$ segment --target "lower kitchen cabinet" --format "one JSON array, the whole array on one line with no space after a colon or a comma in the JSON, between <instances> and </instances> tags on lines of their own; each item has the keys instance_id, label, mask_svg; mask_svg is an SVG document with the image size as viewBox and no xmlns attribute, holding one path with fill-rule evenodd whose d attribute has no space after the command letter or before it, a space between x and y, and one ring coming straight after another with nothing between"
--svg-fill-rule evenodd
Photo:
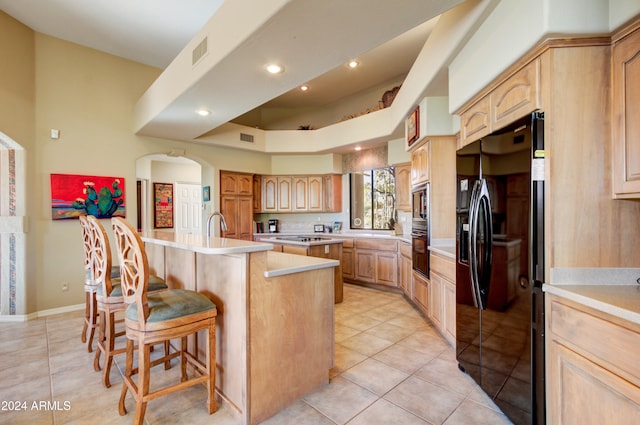
<instances>
[{"instance_id":1,"label":"lower kitchen cabinet","mask_svg":"<svg viewBox=\"0 0 640 425\"><path fill-rule=\"evenodd\" d=\"M411 247L411 243L401 241L399 244L400 261L399 280L399 286L403 291L404 294L410 299L412 299L412 291L413 287L412 282L412 268Z\"/></svg>"},{"instance_id":2,"label":"lower kitchen cabinet","mask_svg":"<svg viewBox=\"0 0 640 425\"><path fill-rule=\"evenodd\" d=\"M429 280L421 274L414 271L412 280L413 286L412 292L413 296L412 300L427 317L429 314Z\"/></svg>"},{"instance_id":3,"label":"lower kitchen cabinet","mask_svg":"<svg viewBox=\"0 0 640 425\"><path fill-rule=\"evenodd\" d=\"M355 280L370 283L381 284L394 287L398 286L398 267L397 240L355 239L355 246L354 254L355 266Z\"/></svg>"},{"instance_id":4,"label":"lower kitchen cabinet","mask_svg":"<svg viewBox=\"0 0 640 425\"><path fill-rule=\"evenodd\" d=\"M547 315L546 328L547 424L640 424L640 363L638 359L638 342L640 338L640 325L601 312L558 296L547 294L545 302Z\"/></svg>"},{"instance_id":5,"label":"lower kitchen cabinet","mask_svg":"<svg viewBox=\"0 0 640 425\"><path fill-rule=\"evenodd\" d=\"M343 301L343 267L344 263L343 252L343 246L339 243L335 243L319 245L309 245L311 246L282 243L275 243L270 240L268 242L274 246L274 251L292 254L317 257L320 258L334 259L339 261L341 264L334 268L334 291L335 303L339 303Z\"/></svg>"},{"instance_id":6,"label":"lower kitchen cabinet","mask_svg":"<svg viewBox=\"0 0 640 425\"><path fill-rule=\"evenodd\" d=\"M435 253L431 251L430 256L429 315L428 315L434 324L451 344L455 344L456 336L456 315L455 260L449 258Z\"/></svg>"},{"instance_id":7,"label":"lower kitchen cabinet","mask_svg":"<svg viewBox=\"0 0 640 425\"><path fill-rule=\"evenodd\" d=\"M343 257L342 266L343 278L346 279L355 280L355 272L354 249L354 243L353 239L346 239L343 245Z\"/></svg>"}]
</instances>

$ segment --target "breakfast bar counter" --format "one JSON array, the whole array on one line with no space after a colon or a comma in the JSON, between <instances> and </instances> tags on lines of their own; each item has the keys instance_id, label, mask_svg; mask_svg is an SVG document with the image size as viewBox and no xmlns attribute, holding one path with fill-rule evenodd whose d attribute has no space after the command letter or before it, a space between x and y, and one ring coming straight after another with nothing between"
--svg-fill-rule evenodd
<instances>
[{"instance_id":1,"label":"breakfast bar counter","mask_svg":"<svg viewBox=\"0 0 640 425\"><path fill-rule=\"evenodd\" d=\"M304 395L327 383L334 356L334 269L339 261L274 252L271 244L230 239L181 234L163 231L141 233L149 260L150 273L164 277L170 287L196 290L209 296L217 306L218 313L216 327L216 392L221 402L227 403L244 424L256 424L272 416ZM199 350L199 355L204 355L204 350Z\"/></svg>"}]
</instances>

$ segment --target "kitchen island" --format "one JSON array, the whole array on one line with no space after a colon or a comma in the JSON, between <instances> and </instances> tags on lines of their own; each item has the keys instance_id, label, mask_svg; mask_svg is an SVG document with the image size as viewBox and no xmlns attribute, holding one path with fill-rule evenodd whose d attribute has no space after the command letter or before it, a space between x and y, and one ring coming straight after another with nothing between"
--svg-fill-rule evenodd
<instances>
[{"instance_id":1,"label":"kitchen island","mask_svg":"<svg viewBox=\"0 0 640 425\"><path fill-rule=\"evenodd\" d=\"M339 261L339 265L334 270L334 286L335 304L343 302L343 271L342 267L343 253L343 246L344 239L314 235L270 235L257 238L260 241L270 243L274 246L274 250L279 252L323 258L331 259Z\"/></svg>"},{"instance_id":2,"label":"kitchen island","mask_svg":"<svg viewBox=\"0 0 640 425\"><path fill-rule=\"evenodd\" d=\"M255 424L265 420L304 395L329 382L329 371L333 366L334 322L334 267L339 266L339 261L275 252L271 244L223 238L207 238L203 236L154 231L141 234L149 260L150 272L163 277L171 288L192 289L209 296L217 306L218 313L216 327L216 393L245 424Z\"/></svg>"}]
</instances>

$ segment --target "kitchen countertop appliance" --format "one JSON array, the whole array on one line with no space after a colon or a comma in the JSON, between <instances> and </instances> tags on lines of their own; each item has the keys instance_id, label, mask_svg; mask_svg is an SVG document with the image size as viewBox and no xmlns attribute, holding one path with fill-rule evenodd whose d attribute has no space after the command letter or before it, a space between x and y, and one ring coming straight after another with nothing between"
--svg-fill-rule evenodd
<instances>
[{"instance_id":1,"label":"kitchen countertop appliance","mask_svg":"<svg viewBox=\"0 0 640 425\"><path fill-rule=\"evenodd\" d=\"M456 295L456 355L460 369L468 373L515 424L545 424L544 359L544 303L542 289L544 276L544 114L535 112L506 128L464 147L457 151Z\"/></svg>"},{"instance_id":2,"label":"kitchen countertop appliance","mask_svg":"<svg viewBox=\"0 0 640 425\"><path fill-rule=\"evenodd\" d=\"M271 233L278 233L279 231L279 223L278 219L269 219L268 224L268 232Z\"/></svg>"}]
</instances>

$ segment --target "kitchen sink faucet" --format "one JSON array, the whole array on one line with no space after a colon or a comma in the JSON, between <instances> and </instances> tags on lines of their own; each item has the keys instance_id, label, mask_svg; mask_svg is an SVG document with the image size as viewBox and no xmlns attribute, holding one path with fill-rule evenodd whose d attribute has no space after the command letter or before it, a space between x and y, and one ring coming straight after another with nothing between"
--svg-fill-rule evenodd
<instances>
[{"instance_id":1,"label":"kitchen sink faucet","mask_svg":"<svg viewBox=\"0 0 640 425\"><path fill-rule=\"evenodd\" d=\"M207 238L208 240L211 236L211 223L213 219L216 215L220 217L220 223L222 232L223 231L227 231L227 226L226 221L224 217L221 212L213 211L209 216L207 222Z\"/></svg>"}]
</instances>

